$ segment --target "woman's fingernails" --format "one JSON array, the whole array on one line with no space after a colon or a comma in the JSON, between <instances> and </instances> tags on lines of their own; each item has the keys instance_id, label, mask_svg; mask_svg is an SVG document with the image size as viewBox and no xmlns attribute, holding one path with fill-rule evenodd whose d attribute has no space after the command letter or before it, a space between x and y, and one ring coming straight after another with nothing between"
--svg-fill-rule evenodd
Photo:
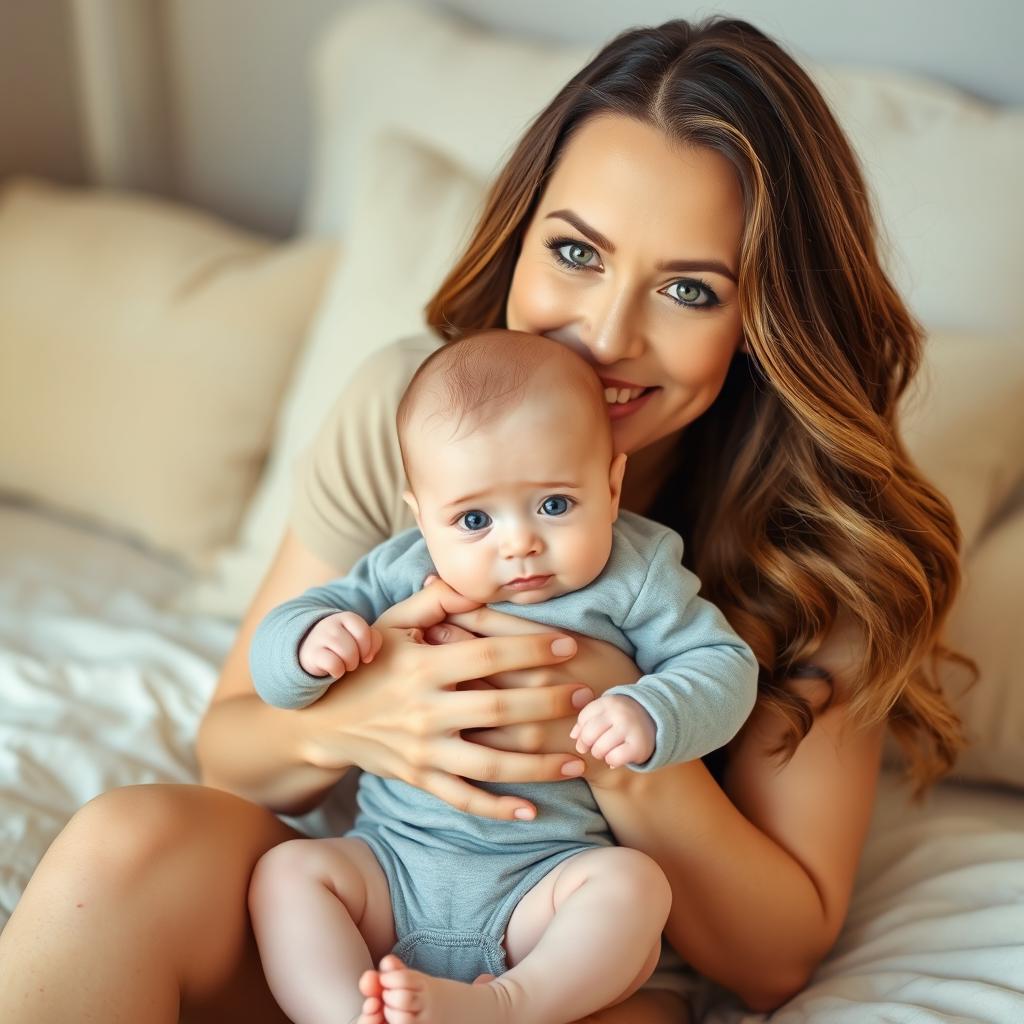
<instances>
[{"instance_id":1,"label":"woman's fingernails","mask_svg":"<svg viewBox=\"0 0 1024 1024\"><path fill-rule=\"evenodd\" d=\"M574 654L577 648L576 642L571 638L565 636L554 641L551 645L552 652L560 656Z\"/></svg>"},{"instance_id":2,"label":"woman's fingernails","mask_svg":"<svg viewBox=\"0 0 1024 1024\"><path fill-rule=\"evenodd\" d=\"M576 761L568 762L561 767L561 774L565 776L578 776L583 774L585 770L585 765L583 761Z\"/></svg>"},{"instance_id":3,"label":"woman's fingernails","mask_svg":"<svg viewBox=\"0 0 1024 1024\"><path fill-rule=\"evenodd\" d=\"M572 694L571 702L574 707L579 709L587 705L590 701L594 699L594 692L588 688L581 688Z\"/></svg>"},{"instance_id":4,"label":"woman's fingernails","mask_svg":"<svg viewBox=\"0 0 1024 1024\"><path fill-rule=\"evenodd\" d=\"M533 809L525 807L519 807L514 812L514 817L519 820L532 820L535 816L535 812Z\"/></svg>"}]
</instances>

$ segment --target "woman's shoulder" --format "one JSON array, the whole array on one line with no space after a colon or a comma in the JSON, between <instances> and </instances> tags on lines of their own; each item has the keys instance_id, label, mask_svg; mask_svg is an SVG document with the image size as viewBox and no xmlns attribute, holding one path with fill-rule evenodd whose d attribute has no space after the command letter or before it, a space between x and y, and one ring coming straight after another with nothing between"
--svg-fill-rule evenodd
<instances>
[{"instance_id":1,"label":"woman's shoulder","mask_svg":"<svg viewBox=\"0 0 1024 1024\"><path fill-rule=\"evenodd\" d=\"M446 343L433 332L425 330L419 333L402 337L372 352L364 361L363 366L371 365L383 369L388 369L399 376L407 373L409 378L428 355Z\"/></svg>"},{"instance_id":2,"label":"woman's shoulder","mask_svg":"<svg viewBox=\"0 0 1024 1024\"><path fill-rule=\"evenodd\" d=\"M342 388L328 413L321 432L321 440L326 439L330 443L384 430L389 436L394 432L394 416L405 389L421 363L443 343L436 335L425 332L401 338L370 352L357 367Z\"/></svg>"},{"instance_id":3,"label":"woman's shoulder","mask_svg":"<svg viewBox=\"0 0 1024 1024\"><path fill-rule=\"evenodd\" d=\"M295 533L323 560L347 573L357 559L379 542L415 524L402 495L405 476L394 421L401 396L419 364L443 342L433 334L424 333L399 339L368 354L342 389L311 443L297 461L289 522Z\"/></svg>"}]
</instances>

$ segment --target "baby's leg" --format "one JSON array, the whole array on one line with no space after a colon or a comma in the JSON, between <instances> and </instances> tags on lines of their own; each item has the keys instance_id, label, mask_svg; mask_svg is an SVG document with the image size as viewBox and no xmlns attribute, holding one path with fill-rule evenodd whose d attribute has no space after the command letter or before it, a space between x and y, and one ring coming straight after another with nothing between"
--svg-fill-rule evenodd
<instances>
[{"instance_id":1,"label":"baby's leg","mask_svg":"<svg viewBox=\"0 0 1024 1024\"><path fill-rule=\"evenodd\" d=\"M494 1024L568 1024L628 997L650 976L655 966L671 900L671 889L661 869L646 855L628 848L614 847L586 851L561 863L520 901L509 923L504 943L512 969L485 985L467 985L434 978L406 968L393 956L385 959L379 976L383 990L384 1016L388 1024L472 1024L485 1019Z\"/></svg>"},{"instance_id":2,"label":"baby's leg","mask_svg":"<svg viewBox=\"0 0 1024 1024\"><path fill-rule=\"evenodd\" d=\"M378 1000L365 1000L358 990L359 977L391 949L396 941L387 879L368 845L356 838L296 839L272 848L257 863L249 888L250 914L267 982L280 1006L295 1024L325 1024L329 1022L376 1024L383 1021Z\"/></svg>"}]
</instances>

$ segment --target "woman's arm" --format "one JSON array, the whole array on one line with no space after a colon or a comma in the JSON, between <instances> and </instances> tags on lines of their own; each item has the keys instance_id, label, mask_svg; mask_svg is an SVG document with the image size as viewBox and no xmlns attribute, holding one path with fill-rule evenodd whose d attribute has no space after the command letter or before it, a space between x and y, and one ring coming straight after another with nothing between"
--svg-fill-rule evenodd
<instances>
[{"instance_id":1,"label":"woman's arm","mask_svg":"<svg viewBox=\"0 0 1024 1024\"><path fill-rule=\"evenodd\" d=\"M879 770L884 725L858 731L851 726L842 700L820 713L792 759L782 767L766 751L779 736L779 724L767 711L757 711L732 747L723 792L700 762L691 762L648 775L605 771L593 779L594 794L620 843L645 851L661 865L672 885L674 900L665 933L684 961L736 993L754 1010L770 1012L801 989L836 939L846 915L859 858L870 821ZM841 698L843 670L851 663L851 635L834 633L815 660L833 674ZM798 681L812 703L821 698L820 683Z\"/></svg>"},{"instance_id":2,"label":"woman's arm","mask_svg":"<svg viewBox=\"0 0 1024 1024\"><path fill-rule=\"evenodd\" d=\"M312 766L303 755L305 724L294 713L268 706L255 694L249 673L248 652L256 627L273 607L338 575L331 566L317 558L288 530L245 616L223 666L211 702L200 725L196 750L203 784L224 789L283 812L301 813L316 806L347 768L328 770Z\"/></svg>"},{"instance_id":3,"label":"woman's arm","mask_svg":"<svg viewBox=\"0 0 1024 1024\"><path fill-rule=\"evenodd\" d=\"M588 776L597 800L620 843L648 852L661 866L672 884L674 898L666 933L682 957L698 970L739 994L755 1010L773 1010L800 989L833 944L845 918L856 869L871 813L879 767L883 727L857 732L847 726L841 680L855 660L858 639L846 623L818 650L815 660L837 679L836 705L820 714L792 759L783 767L766 753L780 736L777 720L757 710L731 748L724 793L699 760L647 774L611 769L590 759ZM489 677L501 686L546 685L570 673L600 693L614 684L637 679L639 672L618 648L579 636L580 652L565 665L541 673L515 672ZM475 732L474 740L510 750L570 749L567 721ZM449 617L440 640L455 641L477 634L508 635L539 628L535 624L487 609ZM829 691L820 681L800 680L793 683L814 706L821 706Z\"/></svg>"},{"instance_id":4,"label":"woman's arm","mask_svg":"<svg viewBox=\"0 0 1024 1024\"><path fill-rule=\"evenodd\" d=\"M289 532L245 617L201 726L197 748L203 782L282 812L297 813L314 808L345 771L354 764L379 775L404 779L471 813L506 819L529 803L516 797L493 795L463 780L552 781L562 778L562 766L580 760L576 755L511 753L486 749L460 738L460 730L561 718L574 711L573 699L583 687L571 680L550 688L499 695L455 691L456 684L491 673L558 664L571 658L573 651L554 653L551 644L565 635L551 630L529 636L477 639L456 649L423 644L421 633L447 614L434 592L422 591L391 609L379 620L384 643L374 661L347 675L312 706L299 710L281 710L265 705L254 692L248 669L248 648L256 626L271 607L337 574L317 559Z\"/></svg>"}]
</instances>

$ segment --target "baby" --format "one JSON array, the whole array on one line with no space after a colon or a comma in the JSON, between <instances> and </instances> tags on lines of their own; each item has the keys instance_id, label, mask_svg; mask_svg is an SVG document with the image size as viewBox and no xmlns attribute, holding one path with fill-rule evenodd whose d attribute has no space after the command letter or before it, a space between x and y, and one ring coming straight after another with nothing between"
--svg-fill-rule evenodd
<instances>
[{"instance_id":1,"label":"baby","mask_svg":"<svg viewBox=\"0 0 1024 1024\"><path fill-rule=\"evenodd\" d=\"M398 407L398 432L409 488L404 496L419 524L371 550L345 577L277 607L255 632L250 659L256 691L276 707L303 708L379 652L386 610L418 591L429 574L474 603L611 642L628 654L645 674L633 684L616 686L583 708L571 733L579 751L643 772L699 757L731 740L754 706L757 660L715 606L697 596L700 581L683 566L679 534L618 506L627 455L614 453L605 397L597 374L576 354L556 341L495 329L441 347L417 370ZM405 782L363 774L359 784L359 816L347 837L295 840L270 850L258 863L250 889L250 908L267 981L282 1008L296 1023L358 1020L359 1024L457 1024L464 1022L567 1024L631 995L653 972L671 899L667 879L647 855L616 845L585 781L484 785L489 791L529 798L538 810L532 822L499 821L470 815Z\"/></svg>"}]
</instances>

